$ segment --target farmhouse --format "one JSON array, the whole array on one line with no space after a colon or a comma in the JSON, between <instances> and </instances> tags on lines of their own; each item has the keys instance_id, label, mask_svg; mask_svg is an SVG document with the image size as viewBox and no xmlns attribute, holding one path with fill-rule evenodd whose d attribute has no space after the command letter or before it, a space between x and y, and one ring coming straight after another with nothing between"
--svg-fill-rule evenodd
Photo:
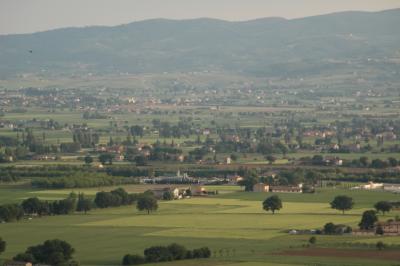
<instances>
[{"instance_id":1,"label":"farmhouse","mask_svg":"<svg viewBox=\"0 0 400 266\"><path fill-rule=\"evenodd\" d=\"M388 220L390 221L384 222L380 222L376 223L373 229L369 230L353 230L353 235L358 235L362 236L373 235L377 234L377 228L381 229L382 234L388 236L400 236L400 221Z\"/></svg>"},{"instance_id":2,"label":"farmhouse","mask_svg":"<svg viewBox=\"0 0 400 266\"><path fill-rule=\"evenodd\" d=\"M385 191L389 191L395 193L400 193L400 184L385 184L383 187L383 188Z\"/></svg>"},{"instance_id":3,"label":"farmhouse","mask_svg":"<svg viewBox=\"0 0 400 266\"><path fill-rule=\"evenodd\" d=\"M255 184L253 187L253 192L268 192L269 190L269 185L267 185L263 183L257 183L259 184Z\"/></svg>"},{"instance_id":4,"label":"farmhouse","mask_svg":"<svg viewBox=\"0 0 400 266\"><path fill-rule=\"evenodd\" d=\"M381 183L368 182L367 184L354 187L353 189L363 189L368 190L379 189L383 189L384 187L385 186Z\"/></svg>"},{"instance_id":5,"label":"farmhouse","mask_svg":"<svg viewBox=\"0 0 400 266\"><path fill-rule=\"evenodd\" d=\"M239 175L228 175L226 178L226 179L229 183L230 184L237 184L237 182L242 181L240 180L244 180L242 179L244 178Z\"/></svg>"},{"instance_id":6,"label":"farmhouse","mask_svg":"<svg viewBox=\"0 0 400 266\"><path fill-rule=\"evenodd\" d=\"M292 193L302 193L303 189L302 190L302 185L297 185L299 186L270 186L269 191L272 192Z\"/></svg>"},{"instance_id":7,"label":"farmhouse","mask_svg":"<svg viewBox=\"0 0 400 266\"><path fill-rule=\"evenodd\" d=\"M179 188L173 187L175 188L168 187L164 187L166 188L161 188L153 189L152 192L153 192L155 197L160 199L163 198L164 193L169 192L171 192L172 193L174 198L176 199L180 198L180 192Z\"/></svg>"},{"instance_id":8,"label":"farmhouse","mask_svg":"<svg viewBox=\"0 0 400 266\"><path fill-rule=\"evenodd\" d=\"M190 189L193 196L198 196L207 195L207 193L206 189L202 186L198 185L193 185L195 186L191 186Z\"/></svg>"},{"instance_id":9,"label":"farmhouse","mask_svg":"<svg viewBox=\"0 0 400 266\"><path fill-rule=\"evenodd\" d=\"M330 156L328 156L324 158L324 160L326 165L331 165L342 166L343 164L343 160L342 160L338 157Z\"/></svg>"},{"instance_id":10,"label":"farmhouse","mask_svg":"<svg viewBox=\"0 0 400 266\"><path fill-rule=\"evenodd\" d=\"M382 228L383 234L383 235L400 236L400 221L388 221L386 222L382 222L377 224L377 228L378 227Z\"/></svg>"}]
</instances>

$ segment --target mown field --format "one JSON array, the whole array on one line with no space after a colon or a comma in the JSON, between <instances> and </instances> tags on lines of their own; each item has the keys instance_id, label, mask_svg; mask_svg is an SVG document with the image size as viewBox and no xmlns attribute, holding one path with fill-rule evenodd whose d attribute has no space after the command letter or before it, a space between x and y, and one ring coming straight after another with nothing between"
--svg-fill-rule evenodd
<instances>
[{"instance_id":1,"label":"mown field","mask_svg":"<svg viewBox=\"0 0 400 266\"><path fill-rule=\"evenodd\" d=\"M282 251L302 249L308 240L310 235L289 235L286 231L290 229L318 229L328 222L339 223L356 226L363 211L372 207L377 200L400 199L399 195L380 192L354 191L335 189L320 190L315 194L280 194L284 207L279 213L273 215L262 210L261 201L267 197L269 193L248 193L237 191L237 187L221 187L222 194L214 198L197 198L166 202L161 202L157 212L149 215L139 212L132 206L126 207L94 210L85 215L81 214L36 218L15 223L0 224L0 236L8 242L7 251L0 257L5 259L25 250L28 246L36 244L48 239L59 238L70 242L76 250L75 257L84 265L120 265L122 256L127 253L142 253L144 249L152 245L165 245L174 242L182 244L190 248L208 246L213 252L212 259L167 263L159 265L221 265L238 266L283 265L394 265L392 260L375 260L359 258L342 258L280 255ZM3 185L0 189L0 203L15 202L31 196L38 196L43 199L56 199L65 197L71 190L32 190L21 187L17 188ZM317 236L317 247L338 247L344 243L376 243L378 237L330 236ZM352 195L356 203L355 208L344 215L330 208L328 203L334 196L341 194ZM130 185L125 188L129 191L142 191L148 187ZM389 243L400 243L400 237L384 237L383 241ZM89 196L93 196L98 189L82 190ZM392 218L400 212L393 212L380 219Z\"/></svg>"}]
</instances>

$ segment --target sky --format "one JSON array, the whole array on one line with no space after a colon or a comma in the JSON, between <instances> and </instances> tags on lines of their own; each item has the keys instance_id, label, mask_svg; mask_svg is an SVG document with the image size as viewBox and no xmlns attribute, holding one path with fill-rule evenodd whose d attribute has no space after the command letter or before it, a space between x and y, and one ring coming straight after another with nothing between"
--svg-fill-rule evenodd
<instances>
[{"instance_id":1,"label":"sky","mask_svg":"<svg viewBox=\"0 0 400 266\"><path fill-rule=\"evenodd\" d=\"M350 10L375 11L396 8L400 8L400 0L0 0L0 34L28 33L58 28L97 25L118 25L147 19L158 18L185 19L203 17L215 18L234 21L247 20L264 17L283 17L289 19Z\"/></svg>"}]
</instances>

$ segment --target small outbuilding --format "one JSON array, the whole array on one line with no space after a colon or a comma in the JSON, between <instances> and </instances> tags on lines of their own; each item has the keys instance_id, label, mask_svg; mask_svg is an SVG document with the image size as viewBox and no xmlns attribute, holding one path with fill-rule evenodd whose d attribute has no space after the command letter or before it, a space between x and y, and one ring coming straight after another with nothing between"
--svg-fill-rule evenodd
<instances>
[{"instance_id":1,"label":"small outbuilding","mask_svg":"<svg viewBox=\"0 0 400 266\"><path fill-rule=\"evenodd\" d=\"M262 183L258 183L254 185L253 186L253 192L268 192L270 187L269 186L269 185Z\"/></svg>"}]
</instances>

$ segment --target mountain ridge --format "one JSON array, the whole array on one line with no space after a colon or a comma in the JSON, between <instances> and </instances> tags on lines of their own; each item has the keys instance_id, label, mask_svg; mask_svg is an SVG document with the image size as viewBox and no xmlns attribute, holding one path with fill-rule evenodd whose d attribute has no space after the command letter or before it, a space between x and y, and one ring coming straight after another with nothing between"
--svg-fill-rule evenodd
<instances>
[{"instance_id":1,"label":"mountain ridge","mask_svg":"<svg viewBox=\"0 0 400 266\"><path fill-rule=\"evenodd\" d=\"M33 73L43 75L70 73L76 74L95 73L101 75L107 73L138 73L200 71L223 71L253 75L264 75L283 76L316 74L334 68L341 68L336 64L326 63L333 60L339 62L346 60L359 61L368 58L380 60L399 56L400 29L394 25L400 25L400 9L375 12L348 11L295 19L273 18L263 18L252 20L235 22L206 18L199 18L187 20L154 19L113 26L70 27L28 34L0 35L0 61L5 63L0 65L0 78L6 78L24 73ZM379 64L375 66L380 71L384 71L385 67ZM358 64L355 68L369 68Z\"/></svg>"}]
</instances>

